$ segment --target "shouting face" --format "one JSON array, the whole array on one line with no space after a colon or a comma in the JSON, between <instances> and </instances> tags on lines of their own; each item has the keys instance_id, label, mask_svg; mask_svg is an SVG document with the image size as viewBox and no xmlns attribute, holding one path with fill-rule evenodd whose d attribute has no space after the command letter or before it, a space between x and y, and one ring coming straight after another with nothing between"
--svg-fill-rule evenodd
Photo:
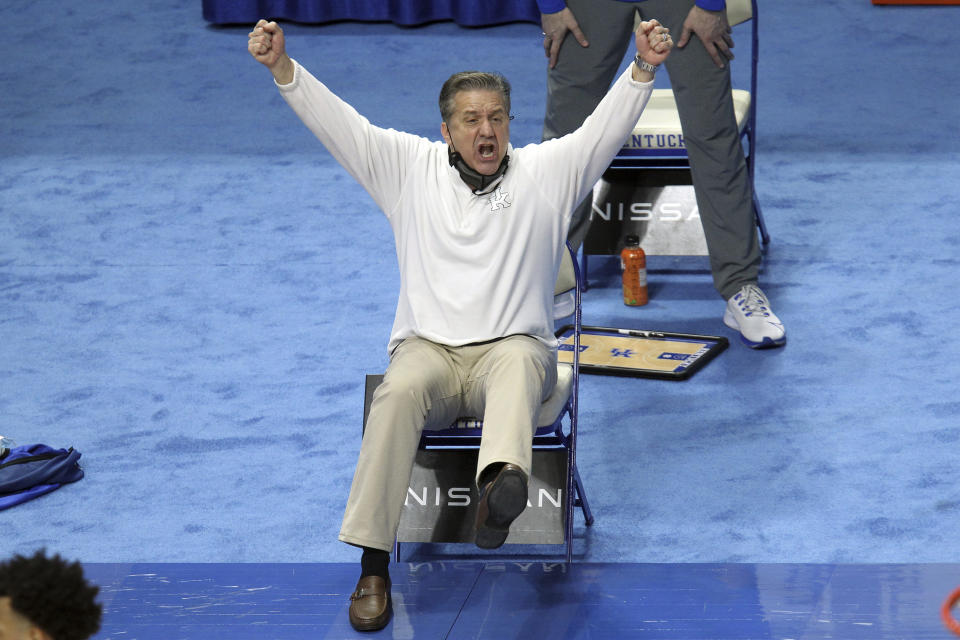
<instances>
[{"instance_id":1,"label":"shouting face","mask_svg":"<svg viewBox=\"0 0 960 640\"><path fill-rule=\"evenodd\" d=\"M491 175L496 172L507 151L509 136L509 115L499 92L487 90L468 90L457 93L454 97L454 112L449 121L441 123L441 131L445 141L456 151L460 153L467 165L482 175Z\"/></svg>"}]
</instances>

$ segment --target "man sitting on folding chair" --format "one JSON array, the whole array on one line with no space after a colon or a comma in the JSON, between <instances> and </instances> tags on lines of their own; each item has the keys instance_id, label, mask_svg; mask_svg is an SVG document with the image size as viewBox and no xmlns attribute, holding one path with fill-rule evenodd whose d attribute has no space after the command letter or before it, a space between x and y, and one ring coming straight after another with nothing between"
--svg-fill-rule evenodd
<instances>
[{"instance_id":1,"label":"man sitting on folding chair","mask_svg":"<svg viewBox=\"0 0 960 640\"><path fill-rule=\"evenodd\" d=\"M390 616L388 563L422 429L446 427L460 415L482 415L484 427L476 478L481 497L478 506L476 544L493 549L504 543L511 523L525 509L536 418L541 402L549 396L557 376L557 342L553 330L554 288L572 210L592 188L634 126L650 94L654 70L668 55L673 43L666 29L654 20L641 25L634 37L641 62L631 64L581 129L564 138L516 149L509 145L510 84L500 75L477 72L456 73L444 84L439 97L443 143L373 126L286 54L283 31L274 23L261 20L249 35L248 51L271 71L282 96L331 153L370 194L389 219L396 240L401 282L398 305L389 345L390 363L373 399L339 539L363 549L360 578L350 606L350 623L361 631L383 628Z\"/></svg>"}]
</instances>

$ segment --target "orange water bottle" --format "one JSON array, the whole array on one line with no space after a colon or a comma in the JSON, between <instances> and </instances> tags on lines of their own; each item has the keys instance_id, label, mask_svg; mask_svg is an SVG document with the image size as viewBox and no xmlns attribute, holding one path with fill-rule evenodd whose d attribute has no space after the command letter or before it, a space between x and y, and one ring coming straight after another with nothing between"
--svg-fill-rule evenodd
<instances>
[{"instance_id":1,"label":"orange water bottle","mask_svg":"<svg viewBox=\"0 0 960 640\"><path fill-rule=\"evenodd\" d=\"M648 294L645 253L640 246L639 235L627 235L626 240L626 245L620 253L621 261L623 300L625 305L632 306L640 306L648 303Z\"/></svg>"}]
</instances>

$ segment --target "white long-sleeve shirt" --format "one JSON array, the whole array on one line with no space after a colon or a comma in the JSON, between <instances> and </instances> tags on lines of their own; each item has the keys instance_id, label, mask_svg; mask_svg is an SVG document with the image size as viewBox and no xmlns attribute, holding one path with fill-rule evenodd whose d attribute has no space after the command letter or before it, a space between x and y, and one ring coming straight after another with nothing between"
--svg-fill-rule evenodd
<instances>
[{"instance_id":1,"label":"white long-sleeve shirt","mask_svg":"<svg viewBox=\"0 0 960 640\"><path fill-rule=\"evenodd\" d=\"M591 190L634 127L652 91L652 83L633 82L628 67L581 128L565 137L519 148L509 147L510 164L494 192L476 196L448 161L448 146L442 142L375 126L339 98L298 63L291 84L277 86L285 100L343 167L363 186L386 215L394 232L401 284L389 351L407 337L418 336L444 345L457 346L517 334L531 335L554 348L553 311L554 287L572 211Z\"/></svg>"}]
</instances>

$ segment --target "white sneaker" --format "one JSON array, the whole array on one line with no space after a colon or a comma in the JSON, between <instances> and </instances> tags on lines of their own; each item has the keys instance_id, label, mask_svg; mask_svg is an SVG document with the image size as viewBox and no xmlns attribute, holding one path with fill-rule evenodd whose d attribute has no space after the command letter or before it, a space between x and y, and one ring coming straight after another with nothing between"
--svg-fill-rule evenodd
<instances>
[{"instance_id":1,"label":"white sneaker","mask_svg":"<svg viewBox=\"0 0 960 640\"><path fill-rule=\"evenodd\" d=\"M742 342L751 348L763 348L780 346L786 343L785 330L782 322L770 309L770 305L763 291L757 285L744 285L727 303L723 319L725 325L740 332Z\"/></svg>"}]
</instances>

